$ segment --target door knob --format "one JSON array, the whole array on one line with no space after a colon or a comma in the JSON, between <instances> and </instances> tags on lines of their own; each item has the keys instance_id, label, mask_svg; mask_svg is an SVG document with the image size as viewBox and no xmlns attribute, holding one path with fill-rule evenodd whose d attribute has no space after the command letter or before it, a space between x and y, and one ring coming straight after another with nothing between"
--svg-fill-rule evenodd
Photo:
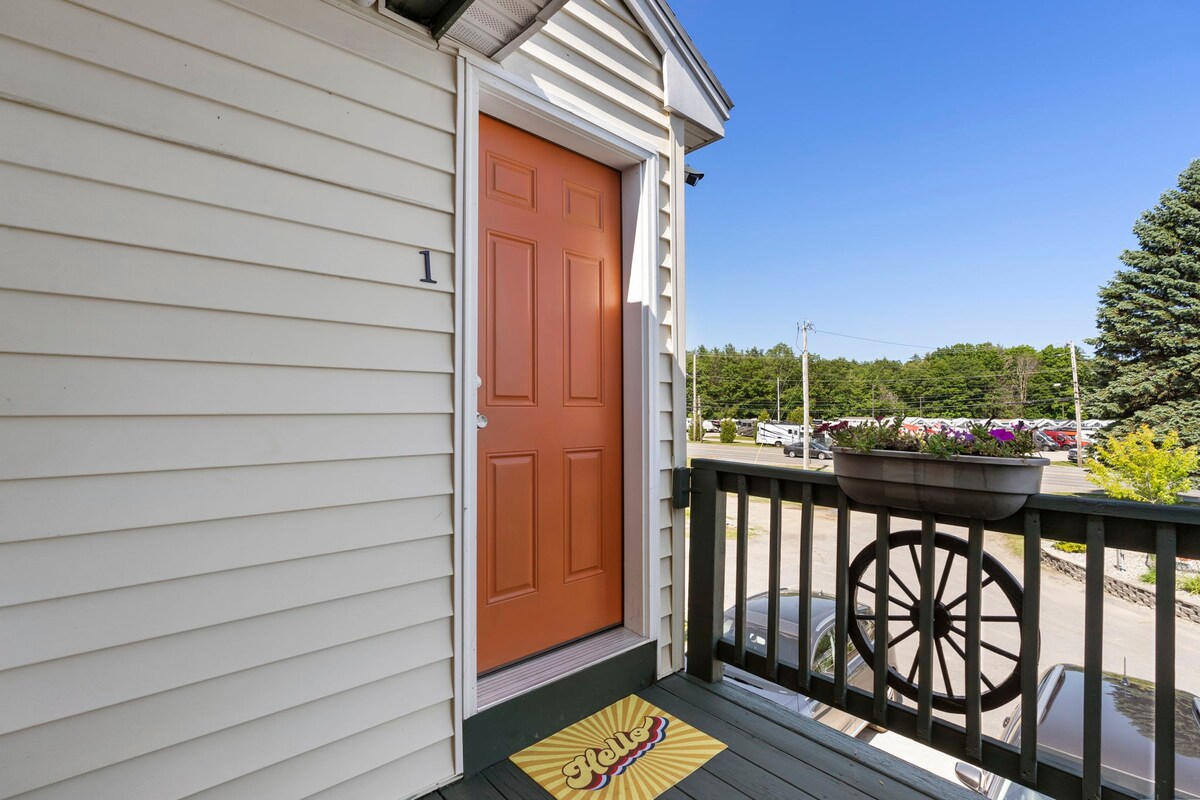
<instances>
[{"instance_id":1,"label":"door knob","mask_svg":"<svg viewBox=\"0 0 1200 800\"><path fill-rule=\"evenodd\" d=\"M478 429L486 428L488 424L488 419L485 415L481 414L477 414L476 421L476 425Z\"/></svg>"}]
</instances>

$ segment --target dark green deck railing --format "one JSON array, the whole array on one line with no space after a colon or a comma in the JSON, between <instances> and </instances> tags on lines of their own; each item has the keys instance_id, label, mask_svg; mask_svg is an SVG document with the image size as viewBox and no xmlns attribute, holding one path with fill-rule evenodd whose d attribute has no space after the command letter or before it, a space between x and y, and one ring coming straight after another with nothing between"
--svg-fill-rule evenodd
<instances>
[{"instance_id":1,"label":"dark green deck railing","mask_svg":"<svg viewBox=\"0 0 1200 800\"><path fill-rule=\"evenodd\" d=\"M1005 519L989 522L857 504L840 491L834 475L698 458L691 467L691 540L688 593L687 672L706 681L721 680L724 664L730 664L1056 798L1132 798L1136 796L1101 779L1101 750L1103 614L1105 548L1155 554L1158 572L1155 615L1155 798L1175 798L1175 557L1200 558L1200 507L1160 506L1095 498L1033 495L1021 511ZM1086 544L1084 651L1083 766L1077 771L1038 759L1037 724L1021 724L1019 747L982 734L981 648L996 649L980 639L984 530L1023 535L1024 546L1023 591L1020 603L1019 713L1022 720L1037 720L1041 549L1043 530L1056 540ZM916 710L888 699L886 670L875 670L872 692L847 685L847 642L850 624L850 511L876 515L875 588L892 584L889 560L892 518L920 520L919 604ZM798 653L811 653L811 626L803 624L811 614L814 507L837 509L835 655L833 678L813 673L805 656L795 664L780 659L780 607L782 540L782 502L801 503ZM937 589L933 554L937 523L967 527L963 725L934 715L934 600ZM765 653L746 648L748 510L750 497L769 499L768 627ZM727 496L737 497L735 616L733 639L723 638ZM876 663L888 663L888 602L877 603L873 614Z\"/></svg>"}]
</instances>

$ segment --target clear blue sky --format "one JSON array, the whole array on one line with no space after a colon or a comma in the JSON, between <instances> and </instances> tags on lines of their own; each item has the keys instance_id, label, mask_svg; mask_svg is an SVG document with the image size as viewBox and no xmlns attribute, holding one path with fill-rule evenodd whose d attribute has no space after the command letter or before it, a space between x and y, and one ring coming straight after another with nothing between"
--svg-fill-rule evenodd
<instances>
[{"instance_id":1,"label":"clear blue sky","mask_svg":"<svg viewBox=\"0 0 1200 800\"><path fill-rule=\"evenodd\" d=\"M809 317L817 329L930 346L966 341L1042 346L1095 335L1096 290L1119 268L1118 253L1135 245L1130 226L1200 153L1200 7L1198 0L1109 0L989 3L948 0L719 2L715 0L670 0L673 8L736 103L725 140L693 153L687 161L707 176L687 193L687 346L733 344L742 347L794 342L796 321ZM812 350L826 356L906 358L915 350L813 334Z\"/></svg>"}]
</instances>

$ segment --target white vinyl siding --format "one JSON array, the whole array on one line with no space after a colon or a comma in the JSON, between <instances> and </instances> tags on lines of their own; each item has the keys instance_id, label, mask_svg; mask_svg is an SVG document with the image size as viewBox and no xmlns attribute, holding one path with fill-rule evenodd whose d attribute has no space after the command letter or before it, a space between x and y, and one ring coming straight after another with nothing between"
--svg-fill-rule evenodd
<instances>
[{"instance_id":1,"label":"white vinyl siding","mask_svg":"<svg viewBox=\"0 0 1200 800\"><path fill-rule=\"evenodd\" d=\"M0 6L0 317L0 642L0 798L403 797L454 776L453 591L454 183L456 84L455 59L318 0L193 0L187 3L43 0ZM437 284L420 283L427 248Z\"/></svg>"},{"instance_id":2,"label":"white vinyl siding","mask_svg":"<svg viewBox=\"0 0 1200 800\"><path fill-rule=\"evenodd\" d=\"M651 388L656 407L651 445L655 450L661 470L659 478L660 565L651 568L660 574L659 675L669 674L682 666L682 643L672 629L682 630L681 622L671 611L683 608L682 584L671 546L682 541L682 516L670 511L671 467L676 465L673 382L677 367L672 334L675 311L671 294L675 257L672 246L673 177L671 159L675 156L670 116L665 109L660 53L621 0L571 0L534 36L503 61L504 68L531 81L550 98L602 120L605 126L643 143L658 153L658 193L657 296L653 308L661 363L658 369L659 386Z\"/></svg>"}]
</instances>

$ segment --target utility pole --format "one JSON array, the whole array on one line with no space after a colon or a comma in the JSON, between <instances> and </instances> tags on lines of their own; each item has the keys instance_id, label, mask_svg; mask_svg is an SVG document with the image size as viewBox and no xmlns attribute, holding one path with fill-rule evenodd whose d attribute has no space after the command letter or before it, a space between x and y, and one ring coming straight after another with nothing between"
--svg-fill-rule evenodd
<instances>
[{"instance_id":1,"label":"utility pole","mask_svg":"<svg viewBox=\"0 0 1200 800\"><path fill-rule=\"evenodd\" d=\"M780 396L781 377L777 374L777 404L775 420L778 421L782 421L780 406L780 402L781 394Z\"/></svg>"},{"instance_id":2,"label":"utility pole","mask_svg":"<svg viewBox=\"0 0 1200 800\"><path fill-rule=\"evenodd\" d=\"M1075 406L1076 428L1076 455L1077 466L1083 467L1083 440L1081 406L1077 364L1075 347L1072 340L1068 344L1070 349L1072 370L1073 397Z\"/></svg>"},{"instance_id":3,"label":"utility pole","mask_svg":"<svg viewBox=\"0 0 1200 800\"><path fill-rule=\"evenodd\" d=\"M809 361L808 354L807 333L814 326L806 319L802 328L802 339L803 343L802 360L803 421L803 468L808 469L810 465L810 418L809 395Z\"/></svg>"},{"instance_id":4,"label":"utility pole","mask_svg":"<svg viewBox=\"0 0 1200 800\"><path fill-rule=\"evenodd\" d=\"M693 431L692 436L694 439L697 435L697 431L702 431L702 424L699 416L700 412L698 397L698 370L697 366L698 352L694 350L693 357L693 402L692 417ZM702 433L700 437L702 440Z\"/></svg>"}]
</instances>

